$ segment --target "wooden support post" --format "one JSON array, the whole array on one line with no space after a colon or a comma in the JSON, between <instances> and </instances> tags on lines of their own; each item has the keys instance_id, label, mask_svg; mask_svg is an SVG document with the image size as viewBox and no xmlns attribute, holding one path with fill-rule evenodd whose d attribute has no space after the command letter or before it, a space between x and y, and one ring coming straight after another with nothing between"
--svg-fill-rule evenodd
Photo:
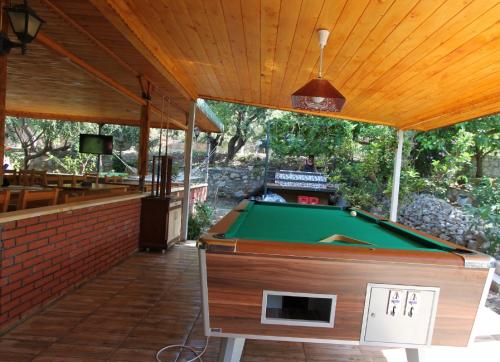
<instances>
[{"instance_id":1,"label":"wooden support post","mask_svg":"<svg viewBox=\"0 0 500 362\"><path fill-rule=\"evenodd\" d=\"M97 180L99 179L99 175L101 171L102 167L102 158L101 154L98 154L96 160L97 179ZM104 125L105 124L99 123L98 126L98 134L101 135L102 133L102 129Z\"/></svg>"},{"instance_id":2,"label":"wooden support post","mask_svg":"<svg viewBox=\"0 0 500 362\"><path fill-rule=\"evenodd\" d=\"M146 105L142 106L141 111L140 139L139 142L139 187L142 192L145 188L145 179L147 175L148 171L148 149L150 128L151 118L150 111L151 113L151 103L148 99Z\"/></svg>"},{"instance_id":3,"label":"wooden support post","mask_svg":"<svg viewBox=\"0 0 500 362\"><path fill-rule=\"evenodd\" d=\"M8 55L0 55L0 159L1 163L0 172L0 185L4 184L3 183L4 170L3 169L5 150L5 128L6 114L7 74L7 65ZM8 32L8 24L9 24L6 11L4 9L5 1L0 0L0 11L1 23L2 25L0 29L2 33L7 34Z\"/></svg>"},{"instance_id":4,"label":"wooden support post","mask_svg":"<svg viewBox=\"0 0 500 362\"><path fill-rule=\"evenodd\" d=\"M185 134L184 163L184 181L183 202L182 207L181 230L181 240L187 240L188 230L188 221L190 209L190 194L191 178L192 156L192 149L197 106L196 101L190 102L188 121L188 129Z\"/></svg>"},{"instance_id":5,"label":"wooden support post","mask_svg":"<svg viewBox=\"0 0 500 362\"><path fill-rule=\"evenodd\" d=\"M398 130L397 134L398 144L395 156L394 162L394 166L392 186L391 202L390 211L390 221L396 222L397 218L399 195L400 177L402 162L402 156L404 137L404 131Z\"/></svg>"}]
</instances>

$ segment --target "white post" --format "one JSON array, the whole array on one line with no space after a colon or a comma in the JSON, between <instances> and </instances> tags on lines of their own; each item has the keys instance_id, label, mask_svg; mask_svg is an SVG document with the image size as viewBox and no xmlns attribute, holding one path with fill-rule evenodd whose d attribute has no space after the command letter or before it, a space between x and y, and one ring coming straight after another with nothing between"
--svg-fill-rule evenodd
<instances>
[{"instance_id":1,"label":"white post","mask_svg":"<svg viewBox=\"0 0 500 362\"><path fill-rule=\"evenodd\" d=\"M210 155L211 151L209 134L207 134L207 145L206 150L207 148L206 170L205 179L205 183L208 183L209 175L209 169Z\"/></svg>"},{"instance_id":2,"label":"white post","mask_svg":"<svg viewBox=\"0 0 500 362\"><path fill-rule=\"evenodd\" d=\"M190 209L189 205L190 201L191 172L192 164L192 153L193 139L196 115L196 111L197 105L196 101L192 101L190 104L188 120L188 128L185 134L184 163L184 181L183 202L182 207L181 230L181 240L187 240L188 230L188 221Z\"/></svg>"},{"instance_id":3,"label":"white post","mask_svg":"<svg viewBox=\"0 0 500 362\"><path fill-rule=\"evenodd\" d=\"M245 338L238 337L230 338L224 338L222 344L218 362L240 362L245 342Z\"/></svg>"},{"instance_id":4,"label":"white post","mask_svg":"<svg viewBox=\"0 0 500 362\"><path fill-rule=\"evenodd\" d=\"M421 347L419 348L407 348L405 349L407 358L407 362L425 362L427 359L427 351L426 347Z\"/></svg>"},{"instance_id":5,"label":"white post","mask_svg":"<svg viewBox=\"0 0 500 362\"><path fill-rule=\"evenodd\" d=\"M399 196L400 177L402 161L402 156L404 136L404 131L398 130L397 132L398 144L395 156L394 164L393 179L391 200L390 213L390 221L395 222L397 221L397 217Z\"/></svg>"}]
</instances>

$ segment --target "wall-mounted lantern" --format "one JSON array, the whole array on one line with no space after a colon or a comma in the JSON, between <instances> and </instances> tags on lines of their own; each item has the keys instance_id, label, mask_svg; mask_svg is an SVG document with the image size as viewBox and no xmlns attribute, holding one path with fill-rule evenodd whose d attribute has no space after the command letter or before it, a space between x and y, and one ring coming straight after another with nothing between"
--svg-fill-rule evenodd
<instances>
[{"instance_id":1,"label":"wall-mounted lantern","mask_svg":"<svg viewBox=\"0 0 500 362\"><path fill-rule=\"evenodd\" d=\"M10 52L10 49L17 47L21 47L22 51L22 55L26 53L26 45L33 41L36 37L41 27L45 21L38 16L28 5L26 0L24 0L23 3L12 6L5 7L3 10L7 12L10 24L13 31L21 43L16 43L9 40L8 35L0 32L0 54L4 55Z\"/></svg>"}]
</instances>

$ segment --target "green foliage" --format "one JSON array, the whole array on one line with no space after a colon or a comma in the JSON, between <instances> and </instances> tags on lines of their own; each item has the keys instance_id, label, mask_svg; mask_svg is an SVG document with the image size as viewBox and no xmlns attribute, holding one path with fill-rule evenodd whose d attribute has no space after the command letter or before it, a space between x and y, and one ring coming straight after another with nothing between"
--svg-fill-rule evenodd
<instances>
[{"instance_id":1,"label":"green foliage","mask_svg":"<svg viewBox=\"0 0 500 362\"><path fill-rule=\"evenodd\" d=\"M114 151L121 152L129 150L130 148L139 144L139 127L126 126L107 124L103 126L101 133L113 136Z\"/></svg>"},{"instance_id":2,"label":"green foliage","mask_svg":"<svg viewBox=\"0 0 500 362\"><path fill-rule=\"evenodd\" d=\"M255 140L262 137L264 122L269 112L267 109L239 104L214 101L206 101L223 123L225 131L223 135L219 135L215 137L208 137L211 141L211 148L215 159L215 153L218 147L227 141L227 150L226 163L233 160L235 156L249 140Z\"/></svg>"},{"instance_id":3,"label":"green foliage","mask_svg":"<svg viewBox=\"0 0 500 362\"><path fill-rule=\"evenodd\" d=\"M112 162L112 166L114 171L119 172L126 172L127 170L126 166L117 158L115 157L113 157Z\"/></svg>"},{"instance_id":4,"label":"green foliage","mask_svg":"<svg viewBox=\"0 0 500 362\"><path fill-rule=\"evenodd\" d=\"M478 185L472 189L471 194L474 202L467 208L473 216L473 226L477 226L481 222L485 223L486 227L484 228L486 237L490 242L489 252L492 254L500 253L500 185L497 180L485 177L483 177Z\"/></svg>"},{"instance_id":5,"label":"green foliage","mask_svg":"<svg viewBox=\"0 0 500 362\"><path fill-rule=\"evenodd\" d=\"M96 155L79 153L79 134L84 133L97 134L99 125L92 123L67 122L48 120L39 120L8 117L6 122L7 134L7 143L10 147L5 155L10 159L10 169L28 169L35 160L42 158L46 164L42 167L54 172L75 173L96 172ZM139 144L139 127L113 125L103 125L102 134L114 135L114 151L119 153ZM128 171L122 163L113 156L113 169L126 172ZM157 146L159 139L154 131L149 145L152 149Z\"/></svg>"},{"instance_id":6,"label":"green foliage","mask_svg":"<svg viewBox=\"0 0 500 362\"><path fill-rule=\"evenodd\" d=\"M22 118L7 117L6 123L7 143L12 148L8 155L12 157L13 162L17 168L29 168L32 161L41 157L59 157L63 159L68 153L73 154L77 152L79 135L81 133L93 133L97 130L97 125L88 123L64 122L48 120L37 120ZM20 145L20 149L16 148Z\"/></svg>"},{"instance_id":7,"label":"green foliage","mask_svg":"<svg viewBox=\"0 0 500 362\"><path fill-rule=\"evenodd\" d=\"M197 240L203 232L211 226L212 218L214 210L208 203L204 202L197 202L194 207L194 212L189 215L188 226L188 240Z\"/></svg>"},{"instance_id":8,"label":"green foliage","mask_svg":"<svg viewBox=\"0 0 500 362\"><path fill-rule=\"evenodd\" d=\"M429 187L429 191L438 196L444 196L448 187L456 182L457 177L461 174L465 173L470 165L472 156L471 149L473 145L473 138L470 132L465 131L463 127L454 126L443 129L417 134L415 137L416 146L415 150L416 158L422 161L424 157L426 160L417 165L430 180Z\"/></svg>"},{"instance_id":9,"label":"green foliage","mask_svg":"<svg viewBox=\"0 0 500 362\"><path fill-rule=\"evenodd\" d=\"M270 145L274 158L282 158L288 156L300 156L315 155L317 166L327 166L330 161L344 164L349 162L353 159L355 145L354 140L354 135L359 125L342 120L328 119L321 117L285 112L274 112L270 122ZM340 167L340 164L335 164L334 167Z\"/></svg>"},{"instance_id":10,"label":"green foliage","mask_svg":"<svg viewBox=\"0 0 500 362\"><path fill-rule=\"evenodd\" d=\"M49 158L54 161L55 165L56 165L53 169L54 172L61 173L78 174L91 173L96 171L96 156L88 154L83 154L75 152L71 155L67 155L62 158L56 157L49 155Z\"/></svg>"}]
</instances>

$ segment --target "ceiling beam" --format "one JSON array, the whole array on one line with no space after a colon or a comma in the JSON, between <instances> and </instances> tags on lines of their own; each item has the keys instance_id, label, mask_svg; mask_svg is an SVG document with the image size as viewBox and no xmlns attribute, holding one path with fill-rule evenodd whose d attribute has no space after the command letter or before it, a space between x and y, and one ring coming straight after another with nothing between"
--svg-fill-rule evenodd
<instances>
[{"instance_id":1,"label":"ceiling beam","mask_svg":"<svg viewBox=\"0 0 500 362\"><path fill-rule=\"evenodd\" d=\"M87 37L100 48L103 50L118 63L124 68L137 77L141 76L138 72L134 70L131 66L95 37L76 21L65 13L64 11L57 6L50 0L40 0L44 3L55 13L76 29Z\"/></svg>"},{"instance_id":2,"label":"ceiling beam","mask_svg":"<svg viewBox=\"0 0 500 362\"><path fill-rule=\"evenodd\" d=\"M142 106L146 104L145 100L127 88L123 86L101 71L89 64L87 62L68 50L48 36L44 32L39 32L36 39L38 41L46 47L52 50L62 56L70 60L74 64L85 71L92 76L123 95L127 97L139 105ZM186 130L187 126L184 123L170 117L170 122L178 127L178 128ZM161 115L161 110L153 106L152 109L153 112Z\"/></svg>"},{"instance_id":3,"label":"ceiling beam","mask_svg":"<svg viewBox=\"0 0 500 362\"><path fill-rule=\"evenodd\" d=\"M44 33L39 31L36 40L48 48L68 59L91 75L98 79L118 92L126 96L139 105L145 105L146 101L142 98L131 91L114 80L73 53L66 49L60 44L55 41Z\"/></svg>"},{"instance_id":4,"label":"ceiling beam","mask_svg":"<svg viewBox=\"0 0 500 362\"><path fill-rule=\"evenodd\" d=\"M35 119L58 120L62 121L85 122L91 123L114 124L130 126L138 126L140 120L128 119L112 118L108 117L90 116L84 116L67 114L36 112L27 111L21 110L17 110L7 109L6 114L11 117L30 118Z\"/></svg>"},{"instance_id":5,"label":"ceiling beam","mask_svg":"<svg viewBox=\"0 0 500 362\"><path fill-rule=\"evenodd\" d=\"M170 58L162 49L160 45L153 41L138 19L131 13L125 1L105 0L89 0L92 5L135 47L176 89L186 99L197 100L198 96L195 86L187 75ZM124 19L123 13L131 14Z\"/></svg>"},{"instance_id":6,"label":"ceiling beam","mask_svg":"<svg viewBox=\"0 0 500 362\"><path fill-rule=\"evenodd\" d=\"M168 121L169 123L174 125L179 129L183 130L187 130L187 125L171 117L168 117ZM155 106L151 105L151 109L152 113L154 113L158 114L161 119L162 111ZM167 120L165 120L164 123L167 124ZM167 118L165 115L165 113L163 113L165 118Z\"/></svg>"},{"instance_id":7,"label":"ceiling beam","mask_svg":"<svg viewBox=\"0 0 500 362\"><path fill-rule=\"evenodd\" d=\"M274 106L274 105L258 103L254 102L246 102L241 100L210 96L211 95L200 95L200 98L206 99L246 105L257 107L266 108L297 113L323 117L330 118L334 118L352 121L361 122L380 125L384 125L394 127L393 123L383 120L368 119L360 117L351 116L343 114L328 113L298 109L290 107Z\"/></svg>"},{"instance_id":8,"label":"ceiling beam","mask_svg":"<svg viewBox=\"0 0 500 362\"><path fill-rule=\"evenodd\" d=\"M36 112L20 110L6 109L6 115L12 117L38 119L62 121L79 122L103 124L113 124L126 126L139 127L140 120L136 119L123 119L111 117L91 116L86 116L67 114ZM170 125L174 125L176 130L185 130L186 126L173 119L170 119ZM162 123L156 121L151 124L151 128L162 128ZM164 122L163 129L165 126L166 122Z\"/></svg>"}]
</instances>

